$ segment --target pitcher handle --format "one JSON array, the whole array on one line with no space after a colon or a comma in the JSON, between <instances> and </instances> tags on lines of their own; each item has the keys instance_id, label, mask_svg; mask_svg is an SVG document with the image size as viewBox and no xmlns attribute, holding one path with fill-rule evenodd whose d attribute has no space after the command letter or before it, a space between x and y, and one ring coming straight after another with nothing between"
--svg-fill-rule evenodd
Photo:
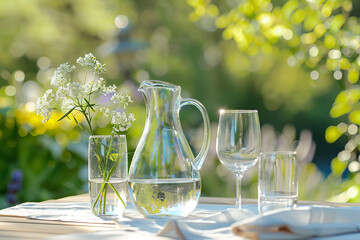
<instances>
[{"instance_id":1,"label":"pitcher handle","mask_svg":"<svg viewBox=\"0 0 360 240\"><path fill-rule=\"evenodd\" d=\"M180 104L180 108L187 105L194 105L200 111L203 118L204 124L204 140L200 151L196 157L194 161L195 161L195 165L200 169L204 161L210 146L210 122L208 114L206 108L198 100L190 98L187 98L182 100Z\"/></svg>"}]
</instances>

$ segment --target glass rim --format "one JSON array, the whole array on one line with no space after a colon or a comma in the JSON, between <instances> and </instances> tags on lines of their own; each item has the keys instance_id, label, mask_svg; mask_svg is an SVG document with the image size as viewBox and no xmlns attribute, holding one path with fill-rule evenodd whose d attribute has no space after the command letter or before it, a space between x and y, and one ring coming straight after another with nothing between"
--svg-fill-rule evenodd
<instances>
[{"instance_id":1,"label":"glass rim","mask_svg":"<svg viewBox=\"0 0 360 240\"><path fill-rule=\"evenodd\" d=\"M181 88L181 87L177 85L163 81L157 80L144 80L140 85L138 90L140 91L140 90L148 88L160 88L169 89L174 91L182 89Z\"/></svg>"},{"instance_id":2,"label":"glass rim","mask_svg":"<svg viewBox=\"0 0 360 240\"><path fill-rule=\"evenodd\" d=\"M260 155L295 155L298 153L295 151L291 151L282 150L278 151L264 151L260 152Z\"/></svg>"},{"instance_id":3,"label":"glass rim","mask_svg":"<svg viewBox=\"0 0 360 240\"><path fill-rule=\"evenodd\" d=\"M245 109L220 109L220 115L226 113L257 113L258 111L259 110Z\"/></svg>"},{"instance_id":4,"label":"glass rim","mask_svg":"<svg viewBox=\"0 0 360 240\"><path fill-rule=\"evenodd\" d=\"M109 138L113 135L92 135L90 136L88 137L90 138ZM126 135L114 135L112 136L116 138L117 137L122 138L126 137Z\"/></svg>"}]
</instances>

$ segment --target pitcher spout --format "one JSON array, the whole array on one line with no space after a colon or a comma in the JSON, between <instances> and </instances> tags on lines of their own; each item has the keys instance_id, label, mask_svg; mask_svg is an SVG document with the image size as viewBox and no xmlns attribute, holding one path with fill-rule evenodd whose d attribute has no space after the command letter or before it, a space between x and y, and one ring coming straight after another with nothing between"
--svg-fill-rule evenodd
<instances>
[{"instance_id":1,"label":"pitcher spout","mask_svg":"<svg viewBox=\"0 0 360 240\"><path fill-rule=\"evenodd\" d=\"M174 91L182 89L180 88L181 87L170 83L157 80L146 80L141 83L138 89L138 91L143 92L143 93L149 88L162 88Z\"/></svg>"}]
</instances>

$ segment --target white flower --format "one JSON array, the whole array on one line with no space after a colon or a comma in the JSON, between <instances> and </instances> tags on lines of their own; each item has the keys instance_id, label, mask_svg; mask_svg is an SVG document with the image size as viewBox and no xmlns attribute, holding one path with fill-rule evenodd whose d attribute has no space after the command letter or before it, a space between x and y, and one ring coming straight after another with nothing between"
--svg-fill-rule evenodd
<instances>
[{"instance_id":1,"label":"white flower","mask_svg":"<svg viewBox=\"0 0 360 240\"><path fill-rule=\"evenodd\" d=\"M48 89L42 97L38 98L37 102L36 109L37 114L42 116L43 117L42 121L43 123L48 121L51 117L52 112L51 103L53 102L54 98L54 94L52 89Z\"/></svg>"},{"instance_id":2,"label":"white flower","mask_svg":"<svg viewBox=\"0 0 360 240\"><path fill-rule=\"evenodd\" d=\"M101 108L100 109L100 110L103 114L103 116L108 117L112 115L112 111L108 108L103 107Z\"/></svg>"},{"instance_id":3,"label":"white flower","mask_svg":"<svg viewBox=\"0 0 360 240\"><path fill-rule=\"evenodd\" d=\"M101 63L97 61L96 64L94 71L98 74L105 73L107 71L106 66L106 64L101 64Z\"/></svg>"},{"instance_id":4,"label":"white flower","mask_svg":"<svg viewBox=\"0 0 360 240\"><path fill-rule=\"evenodd\" d=\"M82 91L84 95L89 95L94 92L96 92L93 89L94 85L94 81L90 81L86 82L83 86L83 87Z\"/></svg>"},{"instance_id":5,"label":"white flower","mask_svg":"<svg viewBox=\"0 0 360 240\"><path fill-rule=\"evenodd\" d=\"M104 80L103 78L99 78L98 80L92 80L87 82L83 87L83 94L85 95L89 95L94 93L98 91L100 88L105 87Z\"/></svg>"},{"instance_id":6,"label":"white flower","mask_svg":"<svg viewBox=\"0 0 360 240\"><path fill-rule=\"evenodd\" d=\"M123 132L130 128L135 120L133 113L128 115L124 112L115 111L121 106L123 110L133 102L130 96L125 93L117 93L117 87L114 85L107 86L104 79L97 76L106 71L105 64L100 63L93 54L89 53L84 56L77 59L77 63L81 66L88 69L83 80L81 80L82 84L71 79L71 73L75 70L75 66L71 66L67 62L60 65L55 71L51 79L51 84L54 90L47 90L45 94L38 99L36 109L38 114L43 117L43 122L48 121L51 117L53 107L58 104L64 113L70 110L74 110L74 115L81 114L88 119L87 123L92 135L92 125L91 120L96 118L92 117L93 112L88 110L96 111L101 103L107 107L99 108L103 115L108 118L113 128L113 134ZM100 95L105 95L104 100L111 99L111 101L102 101L97 97ZM100 103L95 103L96 100L100 100Z\"/></svg>"},{"instance_id":7,"label":"white flower","mask_svg":"<svg viewBox=\"0 0 360 240\"><path fill-rule=\"evenodd\" d=\"M69 98L73 100L74 101L78 101L82 99L83 99L83 93L82 95L83 87L80 83L74 82L70 82L72 83L67 83L66 85L62 86L59 87L56 93L56 99L59 103L60 102L64 99L62 98Z\"/></svg>"},{"instance_id":8,"label":"white flower","mask_svg":"<svg viewBox=\"0 0 360 240\"><path fill-rule=\"evenodd\" d=\"M90 69L94 69L96 65L96 61L97 61L95 56L91 53L87 54L85 54L85 57L79 57L76 62L83 67L86 67Z\"/></svg>"},{"instance_id":9,"label":"white flower","mask_svg":"<svg viewBox=\"0 0 360 240\"><path fill-rule=\"evenodd\" d=\"M118 132L123 132L130 128L132 124L135 120L134 116L131 112L127 118L127 116L125 112L118 112L114 111L112 114L111 124L113 124L113 132L120 133Z\"/></svg>"},{"instance_id":10,"label":"white flower","mask_svg":"<svg viewBox=\"0 0 360 240\"><path fill-rule=\"evenodd\" d=\"M63 98L62 103L62 111L65 111L66 112L75 107L75 105L73 101L74 100L72 100L68 98Z\"/></svg>"},{"instance_id":11,"label":"white flower","mask_svg":"<svg viewBox=\"0 0 360 240\"><path fill-rule=\"evenodd\" d=\"M77 63L83 67L85 67L89 69L89 70L93 70L96 74L100 74L106 72L106 65L104 64L102 64L98 61L97 61L95 56L91 53L87 54L85 54L85 57L80 57L77 59Z\"/></svg>"},{"instance_id":12,"label":"white flower","mask_svg":"<svg viewBox=\"0 0 360 240\"><path fill-rule=\"evenodd\" d=\"M67 85L68 91L68 96L72 99L83 99L83 97L82 93L83 87L80 83L76 82L72 82Z\"/></svg>"},{"instance_id":13,"label":"white flower","mask_svg":"<svg viewBox=\"0 0 360 240\"><path fill-rule=\"evenodd\" d=\"M127 106L128 106L133 102L131 98L128 94L124 93L115 93L111 98L112 101L116 104L121 104L125 110Z\"/></svg>"},{"instance_id":14,"label":"white flower","mask_svg":"<svg viewBox=\"0 0 360 240\"><path fill-rule=\"evenodd\" d=\"M70 66L67 62L62 64L55 70L51 80L51 85L54 87L59 87L64 85L70 81L70 73L74 71L76 67L74 66Z\"/></svg>"},{"instance_id":15,"label":"white flower","mask_svg":"<svg viewBox=\"0 0 360 240\"><path fill-rule=\"evenodd\" d=\"M101 89L103 93L107 94L111 94L115 92L117 87L115 85L111 85L107 87L104 85L100 87L103 89Z\"/></svg>"}]
</instances>

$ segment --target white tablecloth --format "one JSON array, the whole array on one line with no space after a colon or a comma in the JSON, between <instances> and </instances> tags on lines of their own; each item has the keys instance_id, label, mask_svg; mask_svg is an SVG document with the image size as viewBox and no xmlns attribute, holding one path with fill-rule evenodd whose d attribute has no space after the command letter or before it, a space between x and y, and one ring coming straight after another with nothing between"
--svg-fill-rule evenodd
<instances>
[{"instance_id":1,"label":"white tablecloth","mask_svg":"<svg viewBox=\"0 0 360 240\"><path fill-rule=\"evenodd\" d=\"M50 239L78 239L82 240L103 239L109 240L116 239L138 239L141 235L141 240L148 239L167 239L171 238L184 239L231 239L235 237L234 233L240 236L239 240L247 236L254 239L326 239L330 240L341 239L360 239L360 207L335 208L310 206L289 210L274 211L258 216L257 205L243 205L244 209L239 212L234 206L226 205L199 204L194 212L187 218L172 219L168 218L158 219L146 219L129 204L123 217L115 219L98 218L91 214L89 203L80 202L68 203L26 203L6 209L0 210L0 215L19 216L52 221L79 222L93 224L110 224L117 223L120 230L78 234L72 234L64 236L58 236Z\"/></svg>"}]
</instances>

